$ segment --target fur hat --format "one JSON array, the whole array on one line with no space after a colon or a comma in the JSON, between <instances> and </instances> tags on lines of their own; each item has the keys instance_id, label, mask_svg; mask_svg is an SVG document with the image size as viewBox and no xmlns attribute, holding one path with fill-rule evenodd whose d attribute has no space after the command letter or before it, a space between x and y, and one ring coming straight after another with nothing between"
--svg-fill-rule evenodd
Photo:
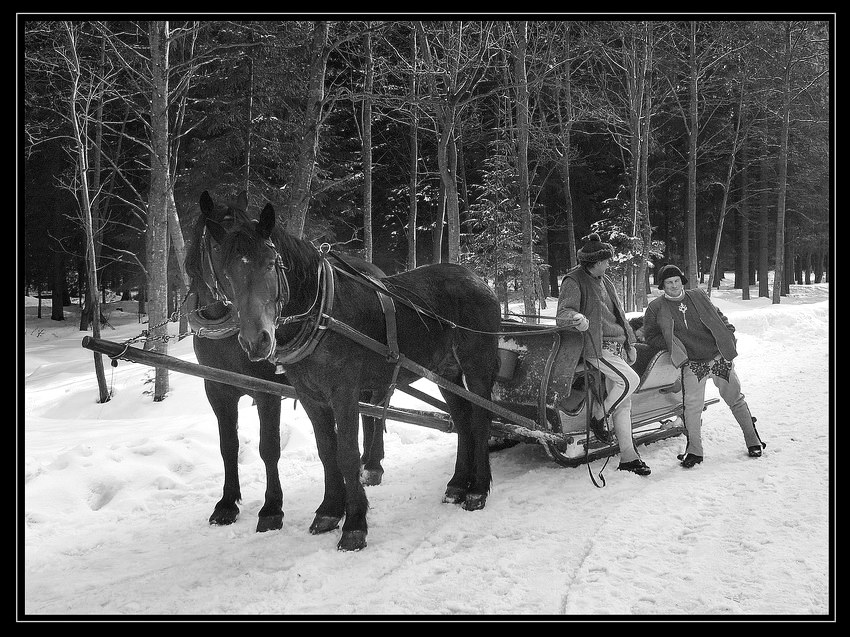
<instances>
[{"instance_id":1,"label":"fur hat","mask_svg":"<svg viewBox=\"0 0 850 637\"><path fill-rule=\"evenodd\" d=\"M592 264L607 259L612 259L614 252L612 245L601 241L599 234L592 233L585 238L585 243L577 252L578 261L583 264Z\"/></svg>"},{"instance_id":2,"label":"fur hat","mask_svg":"<svg viewBox=\"0 0 850 637\"><path fill-rule=\"evenodd\" d=\"M656 276L656 280L658 283L658 290L664 290L664 281L669 278L679 276L683 284L687 284L688 280L683 273L676 265L669 264L662 267L658 272Z\"/></svg>"}]
</instances>

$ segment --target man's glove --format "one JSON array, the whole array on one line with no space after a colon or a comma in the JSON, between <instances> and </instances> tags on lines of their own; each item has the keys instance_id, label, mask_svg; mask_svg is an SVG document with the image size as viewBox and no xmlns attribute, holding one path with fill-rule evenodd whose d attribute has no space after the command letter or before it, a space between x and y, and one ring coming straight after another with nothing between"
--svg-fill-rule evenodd
<instances>
[{"instance_id":1,"label":"man's glove","mask_svg":"<svg viewBox=\"0 0 850 637\"><path fill-rule=\"evenodd\" d=\"M583 332L587 330L589 326L589 322L586 316L577 312L573 317L571 326L579 331Z\"/></svg>"}]
</instances>

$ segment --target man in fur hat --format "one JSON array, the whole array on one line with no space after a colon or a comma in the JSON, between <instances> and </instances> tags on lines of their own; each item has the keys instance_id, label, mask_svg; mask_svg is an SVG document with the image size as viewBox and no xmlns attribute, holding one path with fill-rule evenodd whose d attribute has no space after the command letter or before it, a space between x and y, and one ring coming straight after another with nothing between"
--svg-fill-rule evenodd
<instances>
[{"instance_id":1,"label":"man in fur hat","mask_svg":"<svg viewBox=\"0 0 850 637\"><path fill-rule=\"evenodd\" d=\"M629 365L636 360L635 337L611 280L605 273L613 256L613 248L610 244L602 242L596 233L586 236L586 241L577 254L580 263L565 275L560 287L556 323L587 333L582 342L582 355L586 363L599 370L605 377L607 394L602 405L592 401L591 428L598 439L606 443L610 437L605 425L610 418L619 445L620 455L619 469L645 476L652 472L637 453L632 436L631 397L639 385L640 377Z\"/></svg>"},{"instance_id":2,"label":"man in fur hat","mask_svg":"<svg viewBox=\"0 0 850 637\"><path fill-rule=\"evenodd\" d=\"M766 445L761 442L744 396L732 361L737 355L735 329L702 289L698 288L687 290L683 287L689 281L676 265L667 265L660 269L656 278L664 294L652 300L646 309L643 327L637 335L654 347L669 350L673 365L682 371L684 418L687 437L686 455L680 457L682 467L689 468L704 461L701 437L701 418L707 381L710 376L742 430L750 457L759 457Z\"/></svg>"}]
</instances>

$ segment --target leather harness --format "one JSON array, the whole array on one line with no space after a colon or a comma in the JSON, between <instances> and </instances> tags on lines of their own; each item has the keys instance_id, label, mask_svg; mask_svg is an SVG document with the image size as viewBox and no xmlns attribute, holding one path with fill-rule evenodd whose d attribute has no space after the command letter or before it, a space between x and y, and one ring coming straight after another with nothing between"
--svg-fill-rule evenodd
<instances>
[{"instance_id":1,"label":"leather harness","mask_svg":"<svg viewBox=\"0 0 850 637\"><path fill-rule=\"evenodd\" d=\"M297 334L285 343L278 343L268 360L276 365L279 374L283 371L282 367L303 360L313 352L331 324L335 292L335 273L342 273L363 284L365 278L375 289L385 318L387 339L384 353L388 361L398 362L399 358L395 303L379 280L353 269L338 256L332 254L345 268L335 267L323 254L317 273L317 289L316 298L310 308L298 315L285 316L281 313L291 293L285 267L274 245L269 243L276 253L275 266L278 282L278 315L275 326L299 322L303 324ZM202 262L203 282L215 299L229 307L229 312L217 319L206 319L198 309L198 296L196 292L190 293L188 301L189 323L196 336L214 339L228 338L239 331L238 319L227 296L220 288L210 252L209 239L205 230L202 239L204 252ZM392 380L394 384L398 371L398 363ZM212 282L208 279L206 270L211 276Z\"/></svg>"}]
</instances>

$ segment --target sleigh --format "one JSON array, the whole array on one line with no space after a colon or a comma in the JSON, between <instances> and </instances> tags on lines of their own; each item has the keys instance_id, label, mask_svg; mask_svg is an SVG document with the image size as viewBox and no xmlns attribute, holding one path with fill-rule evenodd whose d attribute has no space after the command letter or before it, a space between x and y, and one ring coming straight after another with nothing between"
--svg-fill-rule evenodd
<instances>
[{"instance_id":1,"label":"sleigh","mask_svg":"<svg viewBox=\"0 0 850 637\"><path fill-rule=\"evenodd\" d=\"M494 438L502 434L505 441L519 440L542 443L549 456L559 464L571 467L619 452L616 437L605 443L588 431L588 411L594 396L603 397L605 388L599 386L599 376L581 360L571 374L565 366L570 364L562 346L562 331L548 326L504 321L499 345L500 369L493 392L494 402L535 421L536 427L532 435L523 435L496 416L493 425ZM641 379L633 395L631 416L635 446L643 445L679 435L684 432L681 376L670 360L669 352L639 342L636 346L637 358L633 366ZM715 398L705 401L704 408L719 401ZM568 387L564 379L571 379Z\"/></svg>"}]
</instances>

